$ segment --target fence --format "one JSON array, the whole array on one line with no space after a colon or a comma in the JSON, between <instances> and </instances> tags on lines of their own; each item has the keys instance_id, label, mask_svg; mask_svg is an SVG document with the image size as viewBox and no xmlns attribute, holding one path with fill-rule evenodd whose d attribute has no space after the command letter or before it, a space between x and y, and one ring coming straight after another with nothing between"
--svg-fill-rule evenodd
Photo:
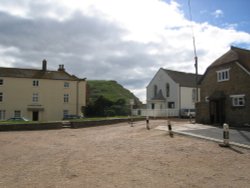
<instances>
[{"instance_id":1,"label":"fence","mask_svg":"<svg viewBox=\"0 0 250 188\"><path fill-rule=\"evenodd\" d=\"M133 115L145 116L156 117L178 117L179 115L179 109L133 109L132 112Z\"/></svg>"}]
</instances>

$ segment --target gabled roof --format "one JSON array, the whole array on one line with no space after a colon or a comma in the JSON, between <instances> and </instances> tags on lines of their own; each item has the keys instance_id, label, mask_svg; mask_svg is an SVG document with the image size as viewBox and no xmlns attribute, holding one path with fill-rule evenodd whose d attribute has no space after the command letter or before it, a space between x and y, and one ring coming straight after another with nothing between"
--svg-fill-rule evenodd
<instances>
[{"instance_id":1,"label":"gabled roof","mask_svg":"<svg viewBox=\"0 0 250 188\"><path fill-rule=\"evenodd\" d=\"M188 73L176 71L165 69L162 68L162 70L164 70L175 82L180 84L180 86L187 87L196 87L196 74L190 73ZM202 76L203 75L198 75L198 82Z\"/></svg>"},{"instance_id":2,"label":"gabled roof","mask_svg":"<svg viewBox=\"0 0 250 188\"><path fill-rule=\"evenodd\" d=\"M232 46L231 45L231 49L227 52L212 63L209 67L214 67L227 64L230 63L238 61L236 62L238 62L245 68L249 71L250 71L250 50L248 50Z\"/></svg>"},{"instance_id":3,"label":"gabled roof","mask_svg":"<svg viewBox=\"0 0 250 188\"><path fill-rule=\"evenodd\" d=\"M79 79L75 76L71 75L64 71L51 71L47 70L45 71L41 70L29 69L9 68L4 68L0 67L0 77L8 77L23 78L42 79L62 80L75 80Z\"/></svg>"},{"instance_id":4,"label":"gabled roof","mask_svg":"<svg viewBox=\"0 0 250 188\"><path fill-rule=\"evenodd\" d=\"M228 64L237 62L242 66L248 71L250 72L250 50L248 50L232 46L231 45L231 49L224 54L213 62L207 69L205 73L201 79L200 82L201 83L206 74L208 70L212 68L217 67Z\"/></svg>"}]
</instances>

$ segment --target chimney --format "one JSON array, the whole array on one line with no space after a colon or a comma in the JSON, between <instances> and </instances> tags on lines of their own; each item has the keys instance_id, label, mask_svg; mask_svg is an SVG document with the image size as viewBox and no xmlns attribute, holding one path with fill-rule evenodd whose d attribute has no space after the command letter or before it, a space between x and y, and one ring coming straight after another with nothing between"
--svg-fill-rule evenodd
<instances>
[{"instance_id":1,"label":"chimney","mask_svg":"<svg viewBox=\"0 0 250 188\"><path fill-rule=\"evenodd\" d=\"M47 70L47 62L45 58L42 62L42 70L45 71Z\"/></svg>"},{"instance_id":2,"label":"chimney","mask_svg":"<svg viewBox=\"0 0 250 188\"><path fill-rule=\"evenodd\" d=\"M59 65L58 71L65 71L64 66L62 63L61 65Z\"/></svg>"}]
</instances>

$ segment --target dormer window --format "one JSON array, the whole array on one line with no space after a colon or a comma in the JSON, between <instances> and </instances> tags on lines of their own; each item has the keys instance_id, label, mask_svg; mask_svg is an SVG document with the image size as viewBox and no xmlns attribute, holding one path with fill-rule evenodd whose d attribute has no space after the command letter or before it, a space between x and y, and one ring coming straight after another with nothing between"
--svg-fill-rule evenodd
<instances>
[{"instance_id":1,"label":"dormer window","mask_svg":"<svg viewBox=\"0 0 250 188\"><path fill-rule=\"evenodd\" d=\"M223 70L217 71L217 81L220 82L224 81L228 81L230 77L229 72L230 69L225 69Z\"/></svg>"}]
</instances>

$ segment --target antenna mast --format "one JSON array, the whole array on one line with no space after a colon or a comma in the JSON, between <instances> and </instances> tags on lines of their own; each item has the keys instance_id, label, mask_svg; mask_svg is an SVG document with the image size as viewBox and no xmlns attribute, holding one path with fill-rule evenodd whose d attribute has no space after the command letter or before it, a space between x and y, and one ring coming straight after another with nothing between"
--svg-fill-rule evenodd
<instances>
[{"instance_id":1,"label":"antenna mast","mask_svg":"<svg viewBox=\"0 0 250 188\"><path fill-rule=\"evenodd\" d=\"M195 65L196 82L196 102L198 102L198 92L199 94L198 89L198 59L196 49L196 45L195 38L194 34L193 25L191 6L190 0L188 0L189 13L190 17L191 24L192 36L193 43L194 57L195 62L194 67Z\"/></svg>"}]
</instances>

